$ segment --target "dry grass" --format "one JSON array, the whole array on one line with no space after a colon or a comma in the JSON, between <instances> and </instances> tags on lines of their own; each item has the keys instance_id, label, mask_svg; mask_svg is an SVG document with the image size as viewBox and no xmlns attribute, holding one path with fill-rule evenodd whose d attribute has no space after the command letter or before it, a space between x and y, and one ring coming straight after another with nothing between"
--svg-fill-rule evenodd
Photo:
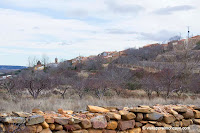
<instances>
[{"instance_id":1,"label":"dry grass","mask_svg":"<svg viewBox=\"0 0 200 133\"><path fill-rule=\"evenodd\" d=\"M86 71L82 70L79 74L78 72L78 76L82 77L87 78L89 77L89 73Z\"/></svg>"},{"instance_id":2,"label":"dry grass","mask_svg":"<svg viewBox=\"0 0 200 133\"><path fill-rule=\"evenodd\" d=\"M60 108L62 108L66 110L69 109L77 111L84 110L85 110L87 105L107 106L113 106L122 107L127 106L129 107L141 105L147 105L164 104L162 105L169 104L176 104L195 105L200 105L200 99L198 99L192 100L194 99L177 100L173 99L165 100L161 98L155 98L151 100L143 98L144 99L134 98L121 98L117 97L107 98L97 99L90 96L91 97L86 97L83 99L74 98L70 99L71 98L65 99L61 99L53 97L40 99L35 100L31 99L22 99L17 101L17 102L5 100L6 99L0 99L0 112L4 112L4 111L8 112L15 111L25 111L29 112L34 108L39 108L42 110L50 110L55 111Z\"/></svg>"}]
</instances>

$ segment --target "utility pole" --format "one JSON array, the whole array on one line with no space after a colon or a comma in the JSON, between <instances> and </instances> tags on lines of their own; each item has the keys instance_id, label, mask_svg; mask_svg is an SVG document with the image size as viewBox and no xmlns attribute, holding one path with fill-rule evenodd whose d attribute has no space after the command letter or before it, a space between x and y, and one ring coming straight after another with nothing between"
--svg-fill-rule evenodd
<instances>
[{"instance_id":1,"label":"utility pole","mask_svg":"<svg viewBox=\"0 0 200 133\"><path fill-rule=\"evenodd\" d=\"M186 26L188 27L188 40L189 38L190 30L190 26Z\"/></svg>"},{"instance_id":2,"label":"utility pole","mask_svg":"<svg viewBox=\"0 0 200 133\"><path fill-rule=\"evenodd\" d=\"M187 43L186 49L188 49L189 43L190 30L190 26L187 26L188 30Z\"/></svg>"}]
</instances>

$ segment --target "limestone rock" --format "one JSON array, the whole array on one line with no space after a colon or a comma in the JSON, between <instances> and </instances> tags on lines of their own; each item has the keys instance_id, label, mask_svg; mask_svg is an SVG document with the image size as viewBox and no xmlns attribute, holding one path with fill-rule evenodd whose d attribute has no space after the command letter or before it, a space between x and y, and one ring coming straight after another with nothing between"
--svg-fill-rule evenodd
<instances>
[{"instance_id":1,"label":"limestone rock","mask_svg":"<svg viewBox=\"0 0 200 133\"><path fill-rule=\"evenodd\" d=\"M84 118L81 122L81 124L82 128L87 129L92 127L92 125L90 121L91 120L85 119Z\"/></svg>"},{"instance_id":2,"label":"limestone rock","mask_svg":"<svg viewBox=\"0 0 200 133\"><path fill-rule=\"evenodd\" d=\"M30 113L20 112L11 112L18 117L28 117L32 115Z\"/></svg>"},{"instance_id":3,"label":"limestone rock","mask_svg":"<svg viewBox=\"0 0 200 133\"><path fill-rule=\"evenodd\" d=\"M53 130L63 130L63 126L58 124L55 124L55 129Z\"/></svg>"},{"instance_id":4,"label":"limestone rock","mask_svg":"<svg viewBox=\"0 0 200 133\"><path fill-rule=\"evenodd\" d=\"M105 116L97 116L91 119L91 120L93 127L93 128L97 129L100 128L104 129L102 128L106 128L107 124L107 120L106 120Z\"/></svg>"},{"instance_id":5,"label":"limestone rock","mask_svg":"<svg viewBox=\"0 0 200 133\"><path fill-rule=\"evenodd\" d=\"M135 126L136 128L144 126L143 125L143 124L139 122L135 122Z\"/></svg>"},{"instance_id":6,"label":"limestone rock","mask_svg":"<svg viewBox=\"0 0 200 133\"><path fill-rule=\"evenodd\" d=\"M44 129L49 128L49 124L44 121L44 122L41 123L41 124Z\"/></svg>"},{"instance_id":7,"label":"limestone rock","mask_svg":"<svg viewBox=\"0 0 200 133\"><path fill-rule=\"evenodd\" d=\"M136 116L136 121L142 121L143 119L143 114L141 113L137 113Z\"/></svg>"},{"instance_id":8,"label":"limestone rock","mask_svg":"<svg viewBox=\"0 0 200 133\"><path fill-rule=\"evenodd\" d=\"M61 130L59 131L52 132L55 133L70 133L64 130Z\"/></svg>"},{"instance_id":9,"label":"limestone rock","mask_svg":"<svg viewBox=\"0 0 200 133\"><path fill-rule=\"evenodd\" d=\"M200 106L193 106L192 108L196 110L199 110L200 112Z\"/></svg>"},{"instance_id":10,"label":"limestone rock","mask_svg":"<svg viewBox=\"0 0 200 133\"><path fill-rule=\"evenodd\" d=\"M180 122L178 121L176 121L172 123L172 126L175 127L179 127L180 126Z\"/></svg>"},{"instance_id":11,"label":"limestone rock","mask_svg":"<svg viewBox=\"0 0 200 133\"><path fill-rule=\"evenodd\" d=\"M186 112L182 114L185 119L187 119L194 118L194 114L192 110L191 109L187 109L187 111Z\"/></svg>"},{"instance_id":12,"label":"limestone rock","mask_svg":"<svg viewBox=\"0 0 200 133\"><path fill-rule=\"evenodd\" d=\"M165 123L163 122L156 122L155 126L158 127L163 127Z\"/></svg>"},{"instance_id":13,"label":"limestone rock","mask_svg":"<svg viewBox=\"0 0 200 133\"><path fill-rule=\"evenodd\" d=\"M190 124L190 120L187 120L183 119L182 122L182 126L184 127L188 127Z\"/></svg>"},{"instance_id":14,"label":"limestone rock","mask_svg":"<svg viewBox=\"0 0 200 133\"><path fill-rule=\"evenodd\" d=\"M33 133L37 132L37 126L36 125L32 125L30 126L26 126L24 129L20 130L20 133Z\"/></svg>"},{"instance_id":15,"label":"limestone rock","mask_svg":"<svg viewBox=\"0 0 200 133\"><path fill-rule=\"evenodd\" d=\"M86 130L78 130L76 131L72 131L72 133L88 133L88 131Z\"/></svg>"},{"instance_id":16,"label":"limestone rock","mask_svg":"<svg viewBox=\"0 0 200 133\"><path fill-rule=\"evenodd\" d=\"M164 118L163 119L165 123L169 124L175 121L176 120L174 116L172 115L164 115Z\"/></svg>"},{"instance_id":17,"label":"limestone rock","mask_svg":"<svg viewBox=\"0 0 200 133\"><path fill-rule=\"evenodd\" d=\"M114 130L117 128L118 124L116 121L109 121L107 125L107 129Z\"/></svg>"},{"instance_id":18,"label":"limestone rock","mask_svg":"<svg viewBox=\"0 0 200 133\"><path fill-rule=\"evenodd\" d=\"M116 131L114 130L103 130L103 133L116 133Z\"/></svg>"},{"instance_id":19,"label":"limestone rock","mask_svg":"<svg viewBox=\"0 0 200 133\"><path fill-rule=\"evenodd\" d=\"M135 128L127 131L129 132L127 133L141 133L142 132L141 128Z\"/></svg>"},{"instance_id":20,"label":"limestone rock","mask_svg":"<svg viewBox=\"0 0 200 133\"><path fill-rule=\"evenodd\" d=\"M88 133L103 133L103 130L91 129L90 130L89 128Z\"/></svg>"},{"instance_id":21,"label":"limestone rock","mask_svg":"<svg viewBox=\"0 0 200 133\"><path fill-rule=\"evenodd\" d=\"M88 105L87 108L87 110L93 113L99 113L100 112L104 113L109 112L109 110L101 107Z\"/></svg>"},{"instance_id":22,"label":"limestone rock","mask_svg":"<svg viewBox=\"0 0 200 133\"><path fill-rule=\"evenodd\" d=\"M62 125L67 125L69 123L69 119L65 117L54 117L55 122Z\"/></svg>"},{"instance_id":23,"label":"limestone rock","mask_svg":"<svg viewBox=\"0 0 200 133\"><path fill-rule=\"evenodd\" d=\"M200 118L200 111L196 110L193 111L196 119Z\"/></svg>"},{"instance_id":24,"label":"limestone rock","mask_svg":"<svg viewBox=\"0 0 200 133\"><path fill-rule=\"evenodd\" d=\"M71 131L80 130L81 129L80 125L76 124L72 125L64 125L64 127L67 131Z\"/></svg>"},{"instance_id":25,"label":"limestone rock","mask_svg":"<svg viewBox=\"0 0 200 133\"><path fill-rule=\"evenodd\" d=\"M147 105L140 105L137 107L149 108L151 107Z\"/></svg>"},{"instance_id":26,"label":"limestone rock","mask_svg":"<svg viewBox=\"0 0 200 133\"><path fill-rule=\"evenodd\" d=\"M4 125L5 127L6 132L10 133L14 132L17 128L18 130L18 126L14 124L7 124L9 125Z\"/></svg>"},{"instance_id":27,"label":"limestone rock","mask_svg":"<svg viewBox=\"0 0 200 133\"><path fill-rule=\"evenodd\" d=\"M102 107L104 108L114 112L115 111L117 111L117 107Z\"/></svg>"},{"instance_id":28,"label":"limestone rock","mask_svg":"<svg viewBox=\"0 0 200 133\"><path fill-rule=\"evenodd\" d=\"M40 115L34 115L30 117L27 119L26 125L33 125L38 124L44 122L44 117Z\"/></svg>"},{"instance_id":29,"label":"limestone rock","mask_svg":"<svg viewBox=\"0 0 200 133\"><path fill-rule=\"evenodd\" d=\"M128 133L128 131L117 131L117 133Z\"/></svg>"},{"instance_id":30,"label":"limestone rock","mask_svg":"<svg viewBox=\"0 0 200 133\"><path fill-rule=\"evenodd\" d=\"M165 130L158 130L157 133L169 133ZM176 131L176 133L177 133L177 132Z\"/></svg>"},{"instance_id":31,"label":"limestone rock","mask_svg":"<svg viewBox=\"0 0 200 133\"><path fill-rule=\"evenodd\" d=\"M125 110L120 110L119 113L120 115L124 115L129 113L129 111Z\"/></svg>"},{"instance_id":32,"label":"limestone rock","mask_svg":"<svg viewBox=\"0 0 200 133\"><path fill-rule=\"evenodd\" d=\"M196 124L200 125L200 119L195 119L192 121Z\"/></svg>"},{"instance_id":33,"label":"limestone rock","mask_svg":"<svg viewBox=\"0 0 200 133\"><path fill-rule=\"evenodd\" d=\"M12 123L21 124L26 122L25 118L21 117L3 117L1 118L0 116L0 122L5 123Z\"/></svg>"},{"instance_id":34,"label":"limestone rock","mask_svg":"<svg viewBox=\"0 0 200 133\"><path fill-rule=\"evenodd\" d=\"M181 115L179 114L175 114L177 115L174 115L176 119L177 120L179 121L185 118Z\"/></svg>"},{"instance_id":35,"label":"limestone rock","mask_svg":"<svg viewBox=\"0 0 200 133\"><path fill-rule=\"evenodd\" d=\"M164 115L160 113L154 112L152 113L146 114L145 113L144 118L148 120L158 121L162 120Z\"/></svg>"},{"instance_id":36,"label":"limestone rock","mask_svg":"<svg viewBox=\"0 0 200 133\"><path fill-rule=\"evenodd\" d=\"M48 128L44 129L39 133L52 133L52 131Z\"/></svg>"},{"instance_id":37,"label":"limestone rock","mask_svg":"<svg viewBox=\"0 0 200 133\"><path fill-rule=\"evenodd\" d=\"M135 113L152 113L152 109L150 108L139 107L135 107L131 109L128 110Z\"/></svg>"},{"instance_id":38,"label":"limestone rock","mask_svg":"<svg viewBox=\"0 0 200 133\"><path fill-rule=\"evenodd\" d=\"M41 132L43 129L41 125L37 125L36 130L36 132Z\"/></svg>"},{"instance_id":39,"label":"limestone rock","mask_svg":"<svg viewBox=\"0 0 200 133\"><path fill-rule=\"evenodd\" d=\"M190 128L189 133L200 133L200 125L190 125L189 128Z\"/></svg>"},{"instance_id":40,"label":"limestone rock","mask_svg":"<svg viewBox=\"0 0 200 133\"><path fill-rule=\"evenodd\" d=\"M141 128L143 129L142 132L143 133L156 133L156 130L151 130L147 128L155 127L155 126L151 124L147 124Z\"/></svg>"},{"instance_id":41,"label":"limestone rock","mask_svg":"<svg viewBox=\"0 0 200 133\"><path fill-rule=\"evenodd\" d=\"M117 120L121 120L121 115L116 113L110 112L109 112L105 115L108 117L110 118L108 119Z\"/></svg>"},{"instance_id":42,"label":"limestone rock","mask_svg":"<svg viewBox=\"0 0 200 133\"><path fill-rule=\"evenodd\" d=\"M49 124L49 128L52 130L56 129L55 128L55 124L51 124L53 123Z\"/></svg>"},{"instance_id":43,"label":"limestone rock","mask_svg":"<svg viewBox=\"0 0 200 133\"><path fill-rule=\"evenodd\" d=\"M39 115L44 115L44 111L43 113L40 109L34 108L36 109L32 109L32 113L35 113Z\"/></svg>"},{"instance_id":44,"label":"limestone rock","mask_svg":"<svg viewBox=\"0 0 200 133\"><path fill-rule=\"evenodd\" d=\"M184 107L176 106L178 107L173 107L173 111L174 110L180 113L183 113L187 111L187 109L188 108Z\"/></svg>"},{"instance_id":45,"label":"limestone rock","mask_svg":"<svg viewBox=\"0 0 200 133\"><path fill-rule=\"evenodd\" d=\"M52 118L45 118L45 121L48 123L54 123L54 121L55 123L54 118L50 117Z\"/></svg>"},{"instance_id":46,"label":"limestone rock","mask_svg":"<svg viewBox=\"0 0 200 133\"><path fill-rule=\"evenodd\" d=\"M131 120L127 121L118 121L118 129L124 131L125 130L134 128L135 124L135 120Z\"/></svg>"},{"instance_id":47,"label":"limestone rock","mask_svg":"<svg viewBox=\"0 0 200 133\"><path fill-rule=\"evenodd\" d=\"M72 117L70 118L69 119L69 124L77 124L81 122L82 121L78 118Z\"/></svg>"},{"instance_id":48,"label":"limestone rock","mask_svg":"<svg viewBox=\"0 0 200 133\"><path fill-rule=\"evenodd\" d=\"M122 115L122 119L125 120L131 120L136 118L136 115L134 113L130 112L129 112L126 114Z\"/></svg>"}]
</instances>

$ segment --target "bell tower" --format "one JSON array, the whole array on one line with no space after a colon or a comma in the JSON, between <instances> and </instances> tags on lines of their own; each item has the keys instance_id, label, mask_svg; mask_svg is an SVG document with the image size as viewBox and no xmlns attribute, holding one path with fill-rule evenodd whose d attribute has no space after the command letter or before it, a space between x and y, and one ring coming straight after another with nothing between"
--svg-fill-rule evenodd
<instances>
[{"instance_id":1,"label":"bell tower","mask_svg":"<svg viewBox=\"0 0 200 133\"><path fill-rule=\"evenodd\" d=\"M58 58L56 56L55 60L55 64L58 64Z\"/></svg>"}]
</instances>

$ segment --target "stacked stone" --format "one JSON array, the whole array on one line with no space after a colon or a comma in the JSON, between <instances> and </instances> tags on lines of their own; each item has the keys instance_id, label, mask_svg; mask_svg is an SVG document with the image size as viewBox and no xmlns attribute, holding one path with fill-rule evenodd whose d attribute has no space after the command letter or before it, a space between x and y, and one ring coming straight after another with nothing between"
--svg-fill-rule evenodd
<instances>
[{"instance_id":1,"label":"stacked stone","mask_svg":"<svg viewBox=\"0 0 200 133\"><path fill-rule=\"evenodd\" d=\"M187 132L196 133L200 132L200 107L195 106L173 105L157 105L152 107L146 106L141 106L130 108L126 107L122 108L112 107L106 107L88 106L86 111L75 112L68 110L59 109L58 112L48 111L44 112L38 109L33 109L31 113L20 112L4 113L0 113L0 133L8 133L12 132L19 133L169 133L178 133ZM148 130L149 127L190 127L190 131L174 130Z\"/></svg>"}]
</instances>

